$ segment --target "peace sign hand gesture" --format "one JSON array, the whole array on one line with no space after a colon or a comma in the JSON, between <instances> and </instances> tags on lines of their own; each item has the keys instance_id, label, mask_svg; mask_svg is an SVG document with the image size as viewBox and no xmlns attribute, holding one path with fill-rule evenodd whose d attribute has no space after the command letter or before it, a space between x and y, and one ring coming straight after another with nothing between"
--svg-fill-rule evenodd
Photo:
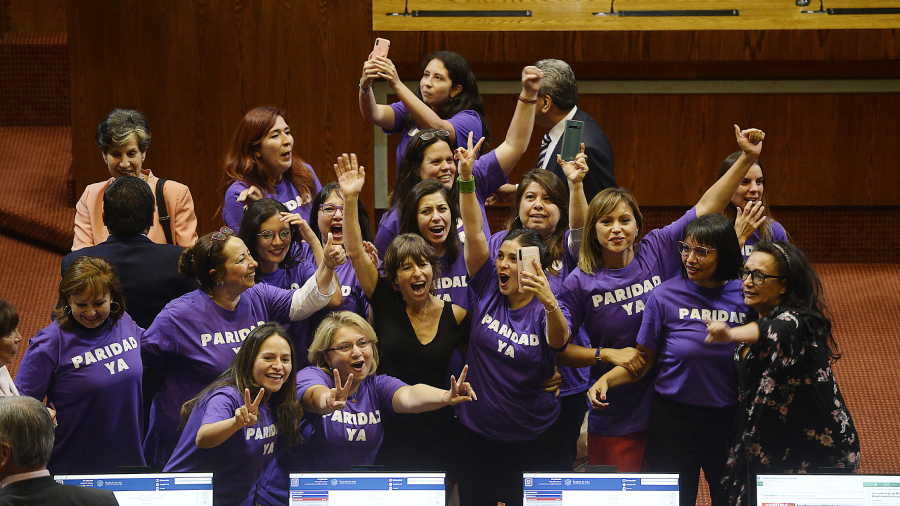
<instances>
[{"instance_id":1,"label":"peace sign hand gesture","mask_svg":"<svg viewBox=\"0 0 900 506\"><path fill-rule=\"evenodd\" d=\"M334 411L340 411L345 407L353 385L353 374L350 373L346 382L342 386L340 379L340 374L337 369L333 370L335 387L331 389L325 401L325 405Z\"/></svg>"},{"instance_id":2,"label":"peace sign hand gesture","mask_svg":"<svg viewBox=\"0 0 900 506\"><path fill-rule=\"evenodd\" d=\"M465 382L468 366L466 365L463 370L458 381L451 374L451 389L445 392L441 400L448 405L455 405L473 400L477 400L477 396L469 383Z\"/></svg>"},{"instance_id":3,"label":"peace sign hand gesture","mask_svg":"<svg viewBox=\"0 0 900 506\"><path fill-rule=\"evenodd\" d=\"M473 132L470 131L468 138L468 149L461 146L456 149L455 158L459 160L458 174L460 179L465 180L472 180L473 167L475 158L480 149L485 137L481 137L475 146L473 148Z\"/></svg>"},{"instance_id":4,"label":"peace sign hand gesture","mask_svg":"<svg viewBox=\"0 0 900 506\"><path fill-rule=\"evenodd\" d=\"M250 391L248 387L244 392L245 404L235 410L235 422L240 426L246 427L256 424L258 419L258 408L263 398L266 389L260 388L259 392L255 399L251 403Z\"/></svg>"}]
</instances>

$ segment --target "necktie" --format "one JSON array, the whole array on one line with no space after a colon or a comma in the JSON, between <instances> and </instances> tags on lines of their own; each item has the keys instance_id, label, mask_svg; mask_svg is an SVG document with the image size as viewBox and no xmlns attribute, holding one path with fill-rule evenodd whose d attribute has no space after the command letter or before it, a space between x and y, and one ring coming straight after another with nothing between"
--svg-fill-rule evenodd
<instances>
[{"instance_id":1,"label":"necktie","mask_svg":"<svg viewBox=\"0 0 900 506\"><path fill-rule=\"evenodd\" d=\"M551 140L549 132L543 136L541 144L541 148L538 160L534 168L543 168L544 159L546 157L550 141Z\"/></svg>"}]
</instances>

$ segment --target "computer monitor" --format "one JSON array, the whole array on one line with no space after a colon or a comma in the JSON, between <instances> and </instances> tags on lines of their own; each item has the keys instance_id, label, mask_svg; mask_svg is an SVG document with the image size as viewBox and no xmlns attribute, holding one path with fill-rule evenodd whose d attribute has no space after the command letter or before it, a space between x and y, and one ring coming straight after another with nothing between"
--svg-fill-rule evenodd
<instances>
[{"instance_id":1,"label":"computer monitor","mask_svg":"<svg viewBox=\"0 0 900 506\"><path fill-rule=\"evenodd\" d=\"M758 475L755 484L755 505L815 506L900 506L900 475L818 474L790 474L786 475Z\"/></svg>"},{"instance_id":2,"label":"computer monitor","mask_svg":"<svg viewBox=\"0 0 900 506\"><path fill-rule=\"evenodd\" d=\"M213 473L154 473L152 474L108 474L86 475L57 475L53 478L59 483L66 485L74 485L109 490L113 492L120 506L213 506Z\"/></svg>"},{"instance_id":3,"label":"computer monitor","mask_svg":"<svg viewBox=\"0 0 900 506\"><path fill-rule=\"evenodd\" d=\"M445 502L445 473L400 473L368 472L366 473L293 473L289 474L290 484L289 501L291 505L309 505L326 504L330 506L359 506L365 504L382 504L394 506L443 506Z\"/></svg>"},{"instance_id":4,"label":"computer monitor","mask_svg":"<svg viewBox=\"0 0 900 506\"><path fill-rule=\"evenodd\" d=\"M577 506L600 505L633 506L679 506L679 483L678 474L635 473L618 473L600 474L571 472L569 473L523 473L523 496L525 506Z\"/></svg>"}]
</instances>

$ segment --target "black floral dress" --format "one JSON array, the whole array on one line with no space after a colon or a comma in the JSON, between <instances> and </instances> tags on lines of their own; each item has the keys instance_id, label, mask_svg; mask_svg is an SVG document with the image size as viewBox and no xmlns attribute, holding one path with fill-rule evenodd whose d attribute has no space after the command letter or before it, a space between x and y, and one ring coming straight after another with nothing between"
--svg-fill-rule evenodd
<instances>
[{"instance_id":1,"label":"black floral dress","mask_svg":"<svg viewBox=\"0 0 900 506\"><path fill-rule=\"evenodd\" d=\"M816 321L797 311L782 311L774 317L757 320L761 336L757 343L739 345L735 353L735 362L741 389L739 411L734 425L725 474L721 484L728 505L746 505L749 501L749 487L753 486L756 474L772 474L817 472L820 467L851 467L858 470L860 453L858 436L832 372L826 346L821 342L814 341L811 327Z\"/></svg>"}]
</instances>

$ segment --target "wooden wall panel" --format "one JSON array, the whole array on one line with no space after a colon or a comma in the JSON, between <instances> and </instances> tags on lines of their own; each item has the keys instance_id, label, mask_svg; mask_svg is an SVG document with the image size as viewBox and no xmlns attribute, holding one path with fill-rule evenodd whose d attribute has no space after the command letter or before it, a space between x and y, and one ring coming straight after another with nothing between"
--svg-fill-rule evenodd
<instances>
[{"instance_id":1,"label":"wooden wall panel","mask_svg":"<svg viewBox=\"0 0 900 506\"><path fill-rule=\"evenodd\" d=\"M356 102L357 81L362 62L370 49L372 42L370 4L353 0L285 0L277 2L219 2L189 1L169 2L71 1L67 3L72 91L73 169L78 193L85 185L109 177L93 139L97 124L114 106L140 110L148 117L154 137L145 164L159 176L177 180L190 186L196 204L201 234L219 226L222 195L219 190L224 155L239 120L247 110L260 104L286 109L294 137L295 153L312 165L323 183L334 179L331 165L339 152L358 151L369 167L373 147L371 129L360 116ZM371 184L363 200L372 208Z\"/></svg>"},{"instance_id":2,"label":"wooden wall panel","mask_svg":"<svg viewBox=\"0 0 900 506\"><path fill-rule=\"evenodd\" d=\"M3 18L0 22L0 38L3 34L2 24L6 24L6 33L60 33L66 31L66 11L65 6L66 0L1 0L0 5L0 11L5 7Z\"/></svg>"}]
</instances>

